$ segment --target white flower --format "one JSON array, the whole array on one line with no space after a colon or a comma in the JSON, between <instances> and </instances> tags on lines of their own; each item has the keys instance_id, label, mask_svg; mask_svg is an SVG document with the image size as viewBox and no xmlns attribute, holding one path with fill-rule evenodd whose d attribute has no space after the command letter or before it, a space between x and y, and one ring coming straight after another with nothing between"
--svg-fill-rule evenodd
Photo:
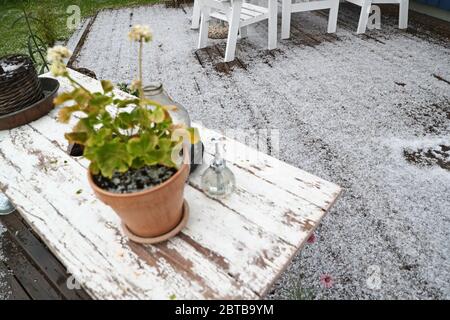
<instances>
[{"instance_id":1,"label":"white flower","mask_svg":"<svg viewBox=\"0 0 450 320\"><path fill-rule=\"evenodd\" d=\"M64 59L68 58L73 54L70 50L65 47L59 45L52 48L49 48L47 54L47 58L48 62L52 63L57 61L60 62Z\"/></svg>"},{"instance_id":2,"label":"white flower","mask_svg":"<svg viewBox=\"0 0 450 320\"><path fill-rule=\"evenodd\" d=\"M141 41L148 42L152 40L152 34L148 26L144 25L136 25L132 27L130 32L128 34L128 38L129 36L130 40L139 42Z\"/></svg>"},{"instance_id":3,"label":"white flower","mask_svg":"<svg viewBox=\"0 0 450 320\"><path fill-rule=\"evenodd\" d=\"M50 64L51 62L50 72L55 76L63 76L67 71L64 61L64 59L68 58L73 54L70 50L65 47L61 46L56 46L48 49L47 54L47 59Z\"/></svg>"}]
</instances>

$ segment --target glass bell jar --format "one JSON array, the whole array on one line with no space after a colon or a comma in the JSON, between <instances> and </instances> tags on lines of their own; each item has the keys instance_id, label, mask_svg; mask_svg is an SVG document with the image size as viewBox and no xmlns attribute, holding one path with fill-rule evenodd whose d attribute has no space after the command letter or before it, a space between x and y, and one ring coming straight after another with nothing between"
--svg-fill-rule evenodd
<instances>
[{"instance_id":1,"label":"glass bell jar","mask_svg":"<svg viewBox=\"0 0 450 320\"><path fill-rule=\"evenodd\" d=\"M191 127L191 120L188 111L180 104L175 101L168 95L163 86L161 82L153 82L143 88L144 94L145 97L158 103L162 105L173 105L177 109L168 111L172 119L174 124L182 124L189 128ZM192 173L202 162L203 156L203 145L201 141L199 141L191 146L191 164L190 169Z\"/></svg>"}]
</instances>

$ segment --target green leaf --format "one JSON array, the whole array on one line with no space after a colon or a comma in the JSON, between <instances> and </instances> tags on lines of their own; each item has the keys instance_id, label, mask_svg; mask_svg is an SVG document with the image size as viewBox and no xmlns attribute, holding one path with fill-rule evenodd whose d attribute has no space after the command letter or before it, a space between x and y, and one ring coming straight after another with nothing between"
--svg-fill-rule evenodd
<instances>
[{"instance_id":1,"label":"green leaf","mask_svg":"<svg viewBox=\"0 0 450 320\"><path fill-rule=\"evenodd\" d=\"M107 93L112 91L114 87L111 81L105 80L101 80L101 83L104 93Z\"/></svg>"},{"instance_id":2,"label":"green leaf","mask_svg":"<svg viewBox=\"0 0 450 320\"><path fill-rule=\"evenodd\" d=\"M137 124L141 126L142 128L146 129L150 128L151 122L151 111L143 108L138 107L138 108L133 109L131 113L133 120Z\"/></svg>"},{"instance_id":3,"label":"green leaf","mask_svg":"<svg viewBox=\"0 0 450 320\"><path fill-rule=\"evenodd\" d=\"M103 95L98 93L96 93L93 98L89 101L89 105L91 106L103 108L112 103L112 98L108 96Z\"/></svg>"},{"instance_id":4,"label":"green leaf","mask_svg":"<svg viewBox=\"0 0 450 320\"><path fill-rule=\"evenodd\" d=\"M75 100L80 107L82 109L89 105L88 104L88 103L91 98L91 97L87 92L80 88L76 88L71 94L74 101Z\"/></svg>"},{"instance_id":5,"label":"green leaf","mask_svg":"<svg viewBox=\"0 0 450 320\"><path fill-rule=\"evenodd\" d=\"M106 142L101 146L90 147L86 147L84 155L87 158L92 161L93 170L97 168L103 176L111 178L114 172L126 172L130 167L132 165L133 159L126 149L126 144L122 142L117 138Z\"/></svg>"},{"instance_id":6,"label":"green leaf","mask_svg":"<svg viewBox=\"0 0 450 320\"><path fill-rule=\"evenodd\" d=\"M21 15L23 16L18 17L11 25L11 29L13 29L20 20L25 19L25 16Z\"/></svg>"},{"instance_id":7,"label":"green leaf","mask_svg":"<svg viewBox=\"0 0 450 320\"><path fill-rule=\"evenodd\" d=\"M57 106L73 99L72 93L66 92L64 92L57 96L53 101L55 105L56 106Z\"/></svg>"},{"instance_id":8,"label":"green leaf","mask_svg":"<svg viewBox=\"0 0 450 320\"><path fill-rule=\"evenodd\" d=\"M160 158L159 163L160 164L169 167L175 167L175 163L172 160L171 153L164 153L162 157Z\"/></svg>"},{"instance_id":9,"label":"green leaf","mask_svg":"<svg viewBox=\"0 0 450 320\"><path fill-rule=\"evenodd\" d=\"M101 93L95 93L94 92L93 97L89 97L89 99L84 102L84 107L81 109L87 114L95 116L99 114L103 114L106 113L106 109L105 111L106 106L112 103L112 98L108 96L100 94Z\"/></svg>"},{"instance_id":10,"label":"green leaf","mask_svg":"<svg viewBox=\"0 0 450 320\"><path fill-rule=\"evenodd\" d=\"M159 151L161 152L161 156L159 160L159 163L166 166L170 167L174 167L176 165L175 164L172 160L172 151L175 143L168 138L164 138L159 140Z\"/></svg>"},{"instance_id":11,"label":"green leaf","mask_svg":"<svg viewBox=\"0 0 450 320\"><path fill-rule=\"evenodd\" d=\"M161 162L161 160L163 157L163 152L156 150L152 150L144 155L142 158L145 164L150 166L155 165Z\"/></svg>"},{"instance_id":12,"label":"green leaf","mask_svg":"<svg viewBox=\"0 0 450 320\"><path fill-rule=\"evenodd\" d=\"M155 148L156 144L158 143L158 139L155 135L151 135L148 133L143 133L142 135L138 137L134 137L129 140L127 144L127 150L130 154L132 156L135 158L140 157L144 157Z\"/></svg>"},{"instance_id":13,"label":"green leaf","mask_svg":"<svg viewBox=\"0 0 450 320\"><path fill-rule=\"evenodd\" d=\"M158 142L159 150L166 151L171 151L173 143L169 138L160 138Z\"/></svg>"},{"instance_id":14,"label":"green leaf","mask_svg":"<svg viewBox=\"0 0 450 320\"><path fill-rule=\"evenodd\" d=\"M151 115L151 120L156 123L160 123L164 121L166 117L166 115L162 107L156 107L153 111Z\"/></svg>"},{"instance_id":15,"label":"green leaf","mask_svg":"<svg viewBox=\"0 0 450 320\"><path fill-rule=\"evenodd\" d=\"M134 119L132 115L133 114L131 114L127 112L122 112L118 114L115 119L114 122L115 125L122 129L130 129L134 127L135 125Z\"/></svg>"},{"instance_id":16,"label":"green leaf","mask_svg":"<svg viewBox=\"0 0 450 320\"><path fill-rule=\"evenodd\" d=\"M157 143L157 146L148 151L144 156L145 163L148 165L161 164L170 167L176 166L172 160L172 153L173 145L171 140L167 138L160 138Z\"/></svg>"},{"instance_id":17,"label":"green leaf","mask_svg":"<svg viewBox=\"0 0 450 320\"><path fill-rule=\"evenodd\" d=\"M100 116L99 120L101 124L106 127L112 127L113 123L112 124L113 119L110 113L105 110L105 111L100 114Z\"/></svg>"},{"instance_id":18,"label":"green leaf","mask_svg":"<svg viewBox=\"0 0 450 320\"><path fill-rule=\"evenodd\" d=\"M71 143L77 143L83 145L85 144L87 139L88 139L88 136L86 132L70 132L72 133L67 133L65 134L65 138Z\"/></svg>"},{"instance_id":19,"label":"green leaf","mask_svg":"<svg viewBox=\"0 0 450 320\"><path fill-rule=\"evenodd\" d=\"M84 132L88 134L95 132L95 127L99 122L99 120L97 118L93 117L86 117L81 119L77 123L72 130L74 131L72 132Z\"/></svg>"},{"instance_id":20,"label":"green leaf","mask_svg":"<svg viewBox=\"0 0 450 320\"><path fill-rule=\"evenodd\" d=\"M68 123L71 117L72 113L77 111L79 110L79 106L75 105L76 106L70 106L61 108L58 113L58 121L62 123Z\"/></svg>"},{"instance_id":21,"label":"green leaf","mask_svg":"<svg viewBox=\"0 0 450 320\"><path fill-rule=\"evenodd\" d=\"M100 170L96 162L91 162L89 166L89 171L94 175L98 175L100 172Z\"/></svg>"},{"instance_id":22,"label":"green leaf","mask_svg":"<svg viewBox=\"0 0 450 320\"><path fill-rule=\"evenodd\" d=\"M146 163L143 158L134 158L131 167L135 169L137 169L141 168L146 165Z\"/></svg>"},{"instance_id":23,"label":"green leaf","mask_svg":"<svg viewBox=\"0 0 450 320\"><path fill-rule=\"evenodd\" d=\"M105 142L112 139L112 130L108 128L103 127L94 133L91 133L86 143L87 146L101 146L105 144Z\"/></svg>"},{"instance_id":24,"label":"green leaf","mask_svg":"<svg viewBox=\"0 0 450 320\"><path fill-rule=\"evenodd\" d=\"M138 105L139 103L139 99L130 99L124 100L116 99L113 101L117 108L124 108L129 106L130 105Z\"/></svg>"}]
</instances>

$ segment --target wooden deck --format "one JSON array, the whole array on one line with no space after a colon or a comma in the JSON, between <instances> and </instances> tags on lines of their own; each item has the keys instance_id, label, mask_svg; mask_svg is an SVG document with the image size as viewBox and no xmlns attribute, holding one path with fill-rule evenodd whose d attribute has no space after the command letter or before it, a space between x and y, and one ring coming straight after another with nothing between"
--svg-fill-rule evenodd
<instances>
[{"instance_id":1,"label":"wooden deck","mask_svg":"<svg viewBox=\"0 0 450 320\"><path fill-rule=\"evenodd\" d=\"M403 32L405 35L410 34L427 40L444 44L450 42L450 23L413 11L409 10L409 25L407 31L396 30L398 19L398 5L381 4L382 12L382 24L383 26L381 30L369 30L364 34L354 36L370 42L375 42L381 44L385 43L385 39L389 37L392 32ZM310 25L301 20L300 14L296 13L292 15L291 32L291 38L288 40L278 40L296 47L300 46L315 47L323 43L340 41L341 39L335 34L330 34L326 33L320 28L308 28ZM246 69L249 61L243 60L239 56L232 62L224 63L223 60L225 49L225 43L220 44L211 44L209 47L195 51L196 57L200 65L204 67L211 66L217 71L228 75L234 68ZM338 28L347 30L356 33L358 22L360 7L347 3L340 3L338 18ZM288 54L278 49L265 51L265 62L270 65L272 60L281 55ZM311 11L305 14L315 15L326 18L328 17L328 10ZM240 45L238 40L238 51L248 53L248 43ZM265 27L257 27L263 29L261 33L265 35ZM439 79L443 81L448 82L446 79ZM261 48L251 48L257 50Z\"/></svg>"},{"instance_id":2,"label":"wooden deck","mask_svg":"<svg viewBox=\"0 0 450 320\"><path fill-rule=\"evenodd\" d=\"M77 289L76 284L67 272L65 267L60 263L39 238L27 225L17 211L6 216L0 216L0 222L6 227L7 231L0 236L0 240L1 250L5 256L6 260L0 262L0 271L4 270L4 275L6 282L6 287L2 288L7 299L14 300L33 300L42 299L59 300L68 299L72 300L91 299L82 289ZM72 291L68 288L67 283L74 286Z\"/></svg>"}]
</instances>

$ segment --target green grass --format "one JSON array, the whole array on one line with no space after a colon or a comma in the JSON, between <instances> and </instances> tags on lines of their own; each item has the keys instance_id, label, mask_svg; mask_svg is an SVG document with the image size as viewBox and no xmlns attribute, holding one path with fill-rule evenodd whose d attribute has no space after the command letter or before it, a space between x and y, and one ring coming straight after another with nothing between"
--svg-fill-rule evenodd
<instances>
[{"instance_id":1,"label":"green grass","mask_svg":"<svg viewBox=\"0 0 450 320\"><path fill-rule=\"evenodd\" d=\"M41 15L48 23L50 29L54 30L55 35L58 40L64 40L71 36L71 32L66 25L67 17L70 15L66 13L68 5L78 5L81 10L81 14L82 18L92 16L97 10L107 8L112 8L155 3L159 0L36 0L32 1L16 0L0 0L0 57L6 54L21 53L28 53L27 44L28 32L24 21L21 21L12 28L13 22L18 18L20 14L17 10L24 3L26 3L30 11ZM37 35L44 37L42 30Z\"/></svg>"},{"instance_id":2,"label":"green grass","mask_svg":"<svg viewBox=\"0 0 450 320\"><path fill-rule=\"evenodd\" d=\"M288 292L288 294L287 298L290 300L314 300L315 295L313 290L309 288L305 288L301 287L302 286L298 284L292 289Z\"/></svg>"}]
</instances>

